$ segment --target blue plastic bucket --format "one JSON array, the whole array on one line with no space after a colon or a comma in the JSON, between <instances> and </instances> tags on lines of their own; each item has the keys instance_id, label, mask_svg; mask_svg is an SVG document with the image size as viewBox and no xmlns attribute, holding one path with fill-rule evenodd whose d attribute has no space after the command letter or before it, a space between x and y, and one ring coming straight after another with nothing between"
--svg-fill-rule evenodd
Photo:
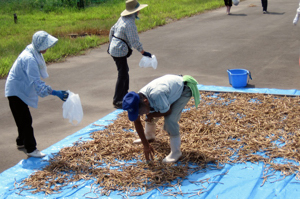
<instances>
[{"instance_id":1,"label":"blue plastic bucket","mask_svg":"<svg viewBox=\"0 0 300 199\"><path fill-rule=\"evenodd\" d=\"M251 74L250 71L243 69L229 69L227 70L229 79L229 84L233 86L231 87L237 88L241 88L246 86L248 82L248 74L251 80L252 80Z\"/></svg>"}]
</instances>

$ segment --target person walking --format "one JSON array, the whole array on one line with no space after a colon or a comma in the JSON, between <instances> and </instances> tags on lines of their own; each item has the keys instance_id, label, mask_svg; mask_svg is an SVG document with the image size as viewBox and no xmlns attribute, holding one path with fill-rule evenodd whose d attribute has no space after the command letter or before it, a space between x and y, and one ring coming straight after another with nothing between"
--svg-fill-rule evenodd
<instances>
[{"instance_id":1,"label":"person walking","mask_svg":"<svg viewBox=\"0 0 300 199\"><path fill-rule=\"evenodd\" d=\"M197 81L192 77L187 75L183 76L175 75L165 75L153 80L145 86L137 93L132 91L126 94L123 100L123 109L127 111L129 120L134 122L135 128L140 138L133 143L142 143L144 147L144 152L146 161L153 160L154 154L154 148L148 143L155 140L155 136L156 122L160 117L164 117L164 130L170 135L170 144L171 152L163 159L163 163L175 163L182 155L180 148L181 144L181 140L179 130L179 125L178 123L183 109L193 95L195 102L195 106L198 106L200 99L200 95L197 86ZM145 114L146 115L145 124L145 130L144 130L140 117Z\"/></svg>"},{"instance_id":2,"label":"person walking","mask_svg":"<svg viewBox=\"0 0 300 199\"><path fill-rule=\"evenodd\" d=\"M109 42L108 52L112 57L115 62L118 71L118 75L113 100L113 104L115 108L122 109L122 101L124 96L128 93L129 87L129 69L127 59L132 54L132 48L134 48L138 51L144 56L152 57L151 53L144 51L143 47L139 39L137 28L135 23L135 19L139 19L138 16L140 10L148 6L147 4L139 4L137 0L126 0L126 8L121 14L121 16L115 24L111 27L109 35Z\"/></svg>"},{"instance_id":3,"label":"person walking","mask_svg":"<svg viewBox=\"0 0 300 199\"><path fill-rule=\"evenodd\" d=\"M268 5L268 0L261 0L262 5L263 9L263 14L267 14L268 13L267 9Z\"/></svg>"},{"instance_id":4,"label":"person walking","mask_svg":"<svg viewBox=\"0 0 300 199\"><path fill-rule=\"evenodd\" d=\"M32 125L32 118L29 107L38 108L38 96L43 97L50 95L55 95L64 101L68 98L68 94L66 91L54 90L50 86L45 84L45 82L41 80L41 77L45 79L49 76L47 72L47 67L42 54L46 53L46 51L57 43L58 39L43 31L38 31L33 36L31 44L26 47L16 60L10 70L5 85L5 95L8 99L10 108L18 130L18 136L16 140L17 148L25 148L28 156L37 157L44 157L45 155L36 148L37 144L34 135L34 131Z\"/></svg>"},{"instance_id":5,"label":"person walking","mask_svg":"<svg viewBox=\"0 0 300 199\"><path fill-rule=\"evenodd\" d=\"M232 0L224 0L225 5L227 9L226 10L227 15L230 15L230 13L231 15L230 10L232 6Z\"/></svg>"}]
</instances>

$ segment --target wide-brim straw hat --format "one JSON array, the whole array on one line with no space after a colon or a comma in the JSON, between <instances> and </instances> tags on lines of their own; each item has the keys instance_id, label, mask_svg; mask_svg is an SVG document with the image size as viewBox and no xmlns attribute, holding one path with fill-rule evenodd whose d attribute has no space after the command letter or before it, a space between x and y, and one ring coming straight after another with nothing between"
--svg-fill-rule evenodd
<instances>
[{"instance_id":1,"label":"wide-brim straw hat","mask_svg":"<svg viewBox=\"0 0 300 199\"><path fill-rule=\"evenodd\" d=\"M130 15L148 6L147 4L139 4L137 0L127 0L126 3L126 8L121 14L121 16L125 16Z\"/></svg>"}]
</instances>

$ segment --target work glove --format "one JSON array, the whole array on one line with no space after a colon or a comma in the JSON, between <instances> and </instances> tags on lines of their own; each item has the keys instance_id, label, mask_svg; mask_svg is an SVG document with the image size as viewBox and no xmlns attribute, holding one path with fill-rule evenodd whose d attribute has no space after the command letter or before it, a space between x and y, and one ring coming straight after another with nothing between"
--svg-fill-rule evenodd
<instances>
[{"instance_id":1,"label":"work glove","mask_svg":"<svg viewBox=\"0 0 300 199\"><path fill-rule=\"evenodd\" d=\"M145 52L141 55L146 56L147 56L151 58L152 58L152 57L151 53L144 51Z\"/></svg>"},{"instance_id":2,"label":"work glove","mask_svg":"<svg viewBox=\"0 0 300 199\"><path fill-rule=\"evenodd\" d=\"M60 98L62 101L66 101L69 95L68 92L60 90L52 90L52 93L51 94L56 96Z\"/></svg>"}]
</instances>

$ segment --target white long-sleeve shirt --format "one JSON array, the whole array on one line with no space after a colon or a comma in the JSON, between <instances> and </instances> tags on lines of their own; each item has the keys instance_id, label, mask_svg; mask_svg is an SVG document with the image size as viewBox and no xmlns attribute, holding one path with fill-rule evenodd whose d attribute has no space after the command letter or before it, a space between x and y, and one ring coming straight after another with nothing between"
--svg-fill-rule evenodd
<instances>
[{"instance_id":1,"label":"white long-sleeve shirt","mask_svg":"<svg viewBox=\"0 0 300 199\"><path fill-rule=\"evenodd\" d=\"M47 86L43 80L42 82L38 64L36 60L33 55L27 47L19 56L14 63L12 67L9 72L6 82L5 87L5 97L13 96L17 96L25 103L29 106L36 108L38 107L38 96L43 97L47 96L52 93L52 89L48 84Z\"/></svg>"}]
</instances>

